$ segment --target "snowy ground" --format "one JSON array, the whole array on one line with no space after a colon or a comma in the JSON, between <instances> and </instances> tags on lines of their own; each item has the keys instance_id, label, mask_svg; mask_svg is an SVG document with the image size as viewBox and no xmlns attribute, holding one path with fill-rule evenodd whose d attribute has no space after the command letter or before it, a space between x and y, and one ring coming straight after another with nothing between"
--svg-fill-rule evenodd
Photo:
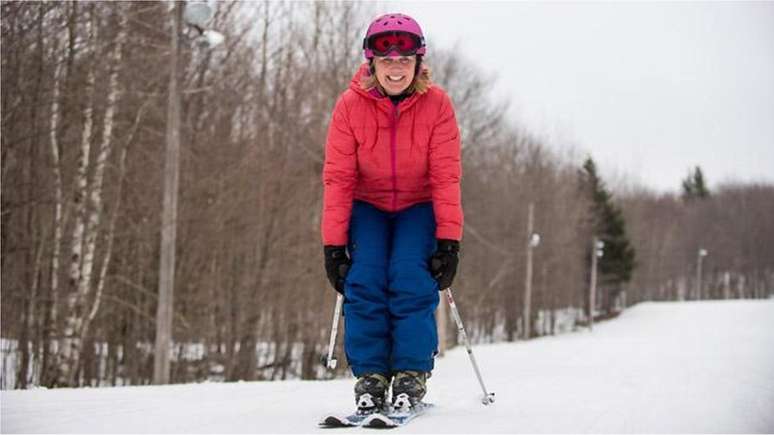
<instances>
[{"instance_id":1,"label":"snowy ground","mask_svg":"<svg viewBox=\"0 0 774 435\"><path fill-rule=\"evenodd\" d=\"M498 394L495 405L481 406L478 386L464 350L456 349L437 362L427 398L438 407L398 432L413 433L736 433L774 432L774 300L678 303L646 303L629 309L619 318L596 326L592 332L585 331L525 342L476 346L474 350L488 387ZM3 391L0 395L0 433L37 432L62 433L266 433L358 432L352 429L320 430L315 423L326 412L352 408L352 379L332 381L303 381L64 390Z\"/></svg>"}]
</instances>

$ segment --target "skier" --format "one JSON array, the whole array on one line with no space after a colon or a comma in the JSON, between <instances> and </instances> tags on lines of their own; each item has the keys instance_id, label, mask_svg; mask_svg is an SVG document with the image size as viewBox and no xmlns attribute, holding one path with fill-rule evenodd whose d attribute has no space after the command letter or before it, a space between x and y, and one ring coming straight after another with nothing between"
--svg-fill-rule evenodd
<instances>
[{"instance_id":1,"label":"skier","mask_svg":"<svg viewBox=\"0 0 774 435\"><path fill-rule=\"evenodd\" d=\"M426 51L425 40L419 24L406 14L394 13L380 16L369 25L363 44L365 60L335 104L328 131L323 172L324 191L321 227L327 276L334 289L344 295L345 352L353 373L357 379L354 390L359 414L378 412L389 406L411 409L425 395L438 344L434 312L439 302L439 291L449 288L456 273L462 229L460 135L451 100L443 90L431 82L430 69L422 63ZM392 402L388 397L392 385Z\"/></svg>"}]
</instances>

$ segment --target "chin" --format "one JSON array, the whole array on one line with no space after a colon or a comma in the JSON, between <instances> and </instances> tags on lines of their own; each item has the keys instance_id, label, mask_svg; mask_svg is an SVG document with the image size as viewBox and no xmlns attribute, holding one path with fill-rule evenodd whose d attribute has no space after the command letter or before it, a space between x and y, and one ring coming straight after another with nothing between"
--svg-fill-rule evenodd
<instances>
[{"instance_id":1,"label":"chin","mask_svg":"<svg viewBox=\"0 0 774 435\"><path fill-rule=\"evenodd\" d=\"M408 89L408 85L399 87L391 86L384 86L384 84L382 84L382 88L390 95L398 95L402 93L407 89Z\"/></svg>"},{"instance_id":2,"label":"chin","mask_svg":"<svg viewBox=\"0 0 774 435\"><path fill-rule=\"evenodd\" d=\"M386 77L378 79L381 86L388 94L393 95L398 95L406 91L409 87L411 81L406 81L405 84L403 83L396 87L394 84L392 84ZM389 86L384 86L386 82Z\"/></svg>"}]
</instances>

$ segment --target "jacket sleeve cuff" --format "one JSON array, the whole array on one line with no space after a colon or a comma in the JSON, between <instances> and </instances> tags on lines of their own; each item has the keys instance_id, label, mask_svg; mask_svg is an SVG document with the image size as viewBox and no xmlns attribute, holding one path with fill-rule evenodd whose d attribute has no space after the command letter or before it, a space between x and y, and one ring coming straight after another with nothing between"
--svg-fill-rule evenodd
<instances>
[{"instance_id":1,"label":"jacket sleeve cuff","mask_svg":"<svg viewBox=\"0 0 774 435\"><path fill-rule=\"evenodd\" d=\"M348 243L348 236L345 232L341 234L325 234L323 237L323 245L328 246L346 246Z\"/></svg>"},{"instance_id":2,"label":"jacket sleeve cuff","mask_svg":"<svg viewBox=\"0 0 774 435\"><path fill-rule=\"evenodd\" d=\"M462 235L462 228L453 226L438 226L435 233L437 239L445 239L452 240L461 241Z\"/></svg>"}]
</instances>

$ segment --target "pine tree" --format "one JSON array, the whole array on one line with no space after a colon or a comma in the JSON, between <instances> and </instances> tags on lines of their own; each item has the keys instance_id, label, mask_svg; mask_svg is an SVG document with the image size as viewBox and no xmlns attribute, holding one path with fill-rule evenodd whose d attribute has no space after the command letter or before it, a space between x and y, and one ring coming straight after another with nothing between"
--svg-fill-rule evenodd
<instances>
[{"instance_id":1,"label":"pine tree","mask_svg":"<svg viewBox=\"0 0 774 435\"><path fill-rule=\"evenodd\" d=\"M695 199L704 199L709 197L710 193L707 187L703 173L700 167L696 166L693 171L690 171L686 178L682 182L682 189L683 191L682 196L685 201L689 201Z\"/></svg>"},{"instance_id":2,"label":"pine tree","mask_svg":"<svg viewBox=\"0 0 774 435\"><path fill-rule=\"evenodd\" d=\"M610 312L610 305L622 288L623 284L630 281L635 267L635 251L626 233L625 220L622 211L613 202L612 194L608 191L598 174L594 161L589 157L584 163L581 176L582 180L581 184L590 195L592 200L592 224L594 233L604 244L604 254L599 260L599 285L609 292L605 309Z\"/></svg>"}]
</instances>

